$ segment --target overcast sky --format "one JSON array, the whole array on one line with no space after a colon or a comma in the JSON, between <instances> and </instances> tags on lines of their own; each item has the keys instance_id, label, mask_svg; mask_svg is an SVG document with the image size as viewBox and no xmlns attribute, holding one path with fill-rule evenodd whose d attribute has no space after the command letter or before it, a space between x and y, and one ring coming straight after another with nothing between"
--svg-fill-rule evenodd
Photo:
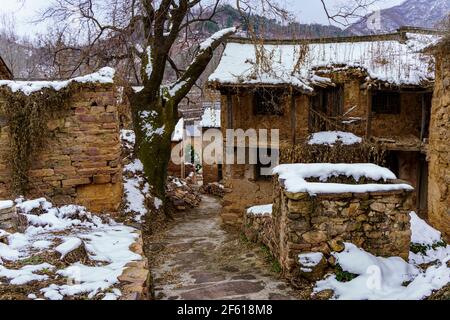
<instances>
[{"instance_id":1,"label":"overcast sky","mask_svg":"<svg viewBox=\"0 0 450 320\"><path fill-rule=\"evenodd\" d=\"M49 4L53 0L21 0L26 2L21 6L20 1L14 0L1 0L0 9L0 13L14 13L16 18L18 31L20 34L25 35L33 36L36 32L45 30L45 26L41 25L35 25L30 22L36 18L37 12ZM296 15L301 23L317 23L328 24L328 22L325 15L320 0L279 0L286 8ZM381 0L371 10L381 9L400 4L406 0ZM336 6L340 3L345 2L345 0L326 0L330 7Z\"/></svg>"}]
</instances>

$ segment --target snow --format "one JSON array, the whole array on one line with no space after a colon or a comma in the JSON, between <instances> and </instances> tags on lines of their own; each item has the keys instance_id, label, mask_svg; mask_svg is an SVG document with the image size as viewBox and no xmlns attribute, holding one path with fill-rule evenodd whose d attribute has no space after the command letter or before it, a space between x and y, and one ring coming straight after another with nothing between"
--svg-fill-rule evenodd
<instances>
[{"instance_id":1,"label":"snow","mask_svg":"<svg viewBox=\"0 0 450 320\"><path fill-rule=\"evenodd\" d=\"M356 68L367 71L370 78L398 85L410 85L419 84L424 80L430 80L434 79L432 58L420 52L427 44L436 41L437 36L428 36L409 34L409 38L404 44L393 40L341 42L335 43L309 43L305 49L300 45L288 44L256 46L250 43L242 43L228 42L219 65L210 77L209 81L224 84L289 84L300 88L306 91L311 91L314 84L318 82L324 82L316 74L318 70L323 71L341 69ZM256 65L256 50L263 51L272 64L268 68ZM296 69L297 62L302 53L306 54L300 67Z\"/></svg>"},{"instance_id":2,"label":"snow","mask_svg":"<svg viewBox=\"0 0 450 320\"><path fill-rule=\"evenodd\" d=\"M143 163L138 159L136 159L124 166L125 171L127 171L134 174L141 172L143 172L144 168Z\"/></svg>"},{"instance_id":3,"label":"snow","mask_svg":"<svg viewBox=\"0 0 450 320\"><path fill-rule=\"evenodd\" d=\"M363 163L361 164L340 164L318 163L316 164L283 164L278 166L273 169L273 174L279 174L279 180L284 183L285 188L288 192L295 193L307 192L312 196L319 194L340 193L360 193L384 191L405 190L414 190L409 184L354 184L326 183L327 179L334 176L341 176L353 177L357 182L361 177L365 177L377 181L381 180L385 181L397 178L389 169L372 164ZM322 182L309 182L305 180L309 178L317 178Z\"/></svg>"},{"instance_id":4,"label":"snow","mask_svg":"<svg viewBox=\"0 0 450 320\"><path fill-rule=\"evenodd\" d=\"M14 202L10 200L5 200L7 201L0 201L0 210L8 209L14 206Z\"/></svg>"},{"instance_id":5,"label":"snow","mask_svg":"<svg viewBox=\"0 0 450 320\"><path fill-rule=\"evenodd\" d=\"M61 255L61 260L69 253L75 250L80 247L82 243L81 239L72 237L71 237L64 239L64 242L55 248L55 251L59 252Z\"/></svg>"},{"instance_id":6,"label":"snow","mask_svg":"<svg viewBox=\"0 0 450 320\"><path fill-rule=\"evenodd\" d=\"M164 134L165 130L165 125L162 125L164 126L158 128L154 128L152 124L151 125L152 118L156 117L157 113L154 111L142 111L141 113L140 111L140 116L142 123L142 128L146 137L148 141L151 141L155 135L159 135L160 136Z\"/></svg>"},{"instance_id":7,"label":"snow","mask_svg":"<svg viewBox=\"0 0 450 320\"><path fill-rule=\"evenodd\" d=\"M49 279L47 275L34 274L45 269L54 269L54 266L47 263L37 265L28 265L21 268L17 270L8 269L0 265L0 277L4 277L9 279L10 281L9 283L13 285L23 285L32 281L41 281Z\"/></svg>"},{"instance_id":8,"label":"snow","mask_svg":"<svg viewBox=\"0 0 450 320\"><path fill-rule=\"evenodd\" d=\"M160 199L156 197L154 199L154 205L157 210L158 210L162 207L163 203L164 202Z\"/></svg>"},{"instance_id":9,"label":"snow","mask_svg":"<svg viewBox=\"0 0 450 320\"><path fill-rule=\"evenodd\" d=\"M219 107L215 106L207 106L204 111L202 115L201 121L200 123L201 127L206 128L220 128L221 126L221 115L220 104Z\"/></svg>"},{"instance_id":10,"label":"snow","mask_svg":"<svg viewBox=\"0 0 450 320\"><path fill-rule=\"evenodd\" d=\"M169 95L172 96L172 97L176 95L178 91L184 87L187 83L187 81L183 80L178 82L177 82L171 86L168 92Z\"/></svg>"},{"instance_id":11,"label":"snow","mask_svg":"<svg viewBox=\"0 0 450 320\"><path fill-rule=\"evenodd\" d=\"M424 244L431 245L437 242L441 241L441 232L428 225L425 221L419 218L415 212L410 213L411 232L412 230L411 241L413 243Z\"/></svg>"},{"instance_id":12,"label":"snow","mask_svg":"<svg viewBox=\"0 0 450 320\"><path fill-rule=\"evenodd\" d=\"M74 82L79 83L103 83L101 84L113 83L113 79L116 71L112 68L106 67L99 70L98 72L83 76L63 81L22 81L0 80L0 86L8 86L12 92L22 91L26 96L46 88L52 89L58 91L66 87Z\"/></svg>"},{"instance_id":13,"label":"snow","mask_svg":"<svg viewBox=\"0 0 450 320\"><path fill-rule=\"evenodd\" d=\"M47 249L51 247L53 243L51 242L53 241L44 240L41 240L34 242L32 245L33 248L42 250L43 249Z\"/></svg>"},{"instance_id":14,"label":"snow","mask_svg":"<svg viewBox=\"0 0 450 320\"><path fill-rule=\"evenodd\" d=\"M184 119L182 118L180 118L175 127L175 129L173 133L172 134L172 142L179 142L183 140L184 132Z\"/></svg>"},{"instance_id":15,"label":"snow","mask_svg":"<svg viewBox=\"0 0 450 320\"><path fill-rule=\"evenodd\" d=\"M134 253L129 249L138 236L135 229L117 223L110 219L101 219L87 211L84 207L73 205L55 207L49 202L42 198L28 201L21 199L16 200L21 211L27 218L29 225L24 233L8 234L2 230L2 234L8 236L8 245L0 242L0 277L7 278L11 285L21 285L33 281L48 281L49 285L40 292L48 299L62 299L67 296L87 294L90 299L107 290L118 283L118 278L124 270L126 265L130 262L142 259L140 255ZM90 260L94 262L88 266L78 262L70 265L60 270L50 264L28 265L16 270L6 268L3 264L3 260L12 261L20 261L51 247L52 243L62 240L62 244L53 249L64 255L75 249L84 242ZM68 277L68 284L52 283L57 275ZM39 273L45 269L52 270L53 275Z\"/></svg>"},{"instance_id":16,"label":"snow","mask_svg":"<svg viewBox=\"0 0 450 320\"><path fill-rule=\"evenodd\" d=\"M439 264L429 267L426 271L421 271L415 266L408 263L399 257L388 257L390 258L377 257L361 249L350 243L345 243L345 250L340 253L332 253L343 270L357 275L356 278L348 282L340 282L336 280L336 276L332 275L325 279L317 282L313 292L319 292L328 289L333 290L335 294L334 298L344 300L380 300L384 299L395 300L417 300L425 298L433 292L433 290L438 290L450 282L450 268L447 267L446 262L450 260L450 256ZM407 286L404 282L410 282Z\"/></svg>"},{"instance_id":17,"label":"snow","mask_svg":"<svg viewBox=\"0 0 450 320\"><path fill-rule=\"evenodd\" d=\"M135 134L133 130L129 130L123 129L120 132L120 137L122 141L129 145L128 147L132 148L134 146L135 142Z\"/></svg>"},{"instance_id":18,"label":"snow","mask_svg":"<svg viewBox=\"0 0 450 320\"><path fill-rule=\"evenodd\" d=\"M147 209L145 205L145 195L148 191L148 187L145 187L145 190L141 190L143 181L141 177L130 178L126 180L124 186L124 190L126 198L126 211L131 212L137 213L136 214L135 220L140 222L147 212Z\"/></svg>"},{"instance_id":19,"label":"snow","mask_svg":"<svg viewBox=\"0 0 450 320\"><path fill-rule=\"evenodd\" d=\"M237 31L237 28L235 27L229 27L231 28L222 29L215 33L207 39L200 44L199 47L200 50L205 50L209 48L210 48L214 41L219 40L224 37L228 35L233 34Z\"/></svg>"},{"instance_id":20,"label":"snow","mask_svg":"<svg viewBox=\"0 0 450 320\"><path fill-rule=\"evenodd\" d=\"M320 252L310 252L312 253L298 254L299 262L303 267L300 269L305 272L311 272L313 267L317 266L321 261L324 257L324 255Z\"/></svg>"},{"instance_id":21,"label":"snow","mask_svg":"<svg viewBox=\"0 0 450 320\"><path fill-rule=\"evenodd\" d=\"M138 159L134 159L124 167L123 171L124 175L124 197L125 205L124 209L127 214L134 215L134 220L137 222L141 222L148 210L145 203L145 195L149 192L150 188L149 184L145 180L143 175L144 167L142 162ZM133 149L135 142L135 133L131 130L122 130L121 133L122 144L129 149Z\"/></svg>"},{"instance_id":22,"label":"snow","mask_svg":"<svg viewBox=\"0 0 450 320\"><path fill-rule=\"evenodd\" d=\"M247 214L263 216L266 215L270 215L272 214L273 206L272 204L269 204L265 205L255 206L248 208L247 213Z\"/></svg>"},{"instance_id":23,"label":"snow","mask_svg":"<svg viewBox=\"0 0 450 320\"><path fill-rule=\"evenodd\" d=\"M151 48L149 45L146 50L148 61L148 62L145 69L146 74L148 79L150 79L151 76L153 71L152 58L151 52Z\"/></svg>"},{"instance_id":24,"label":"snow","mask_svg":"<svg viewBox=\"0 0 450 320\"><path fill-rule=\"evenodd\" d=\"M443 261L450 256L450 246L445 244L442 239L440 232L429 225L423 220L419 218L415 212L410 213L411 221L411 242L414 244L424 246L426 250L425 254L410 252L409 259L411 263L422 264L430 263L437 260L439 261Z\"/></svg>"},{"instance_id":25,"label":"snow","mask_svg":"<svg viewBox=\"0 0 450 320\"><path fill-rule=\"evenodd\" d=\"M345 145L349 145L358 144L362 142L362 138L359 137L350 132L334 131L326 131L322 132L318 132L311 135L309 139L308 144L313 145L327 145L332 146L337 143L340 142Z\"/></svg>"}]
</instances>

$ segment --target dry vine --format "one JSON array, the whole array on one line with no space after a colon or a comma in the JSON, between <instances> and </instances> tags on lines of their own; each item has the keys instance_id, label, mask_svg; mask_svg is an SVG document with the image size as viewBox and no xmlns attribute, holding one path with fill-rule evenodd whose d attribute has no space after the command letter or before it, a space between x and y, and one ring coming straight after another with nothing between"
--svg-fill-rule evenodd
<instances>
[{"instance_id":1,"label":"dry vine","mask_svg":"<svg viewBox=\"0 0 450 320\"><path fill-rule=\"evenodd\" d=\"M29 172L38 151L44 146L46 139L49 135L49 131L47 127L48 121L62 115L70 106L68 102L70 95L70 88L65 88L59 91L48 89L44 89L28 96L20 92L13 93L10 89L4 87L0 89L0 94L5 100L5 105L4 112L8 122L10 138L10 142L9 163L11 167L12 188L17 195L25 195L29 189Z\"/></svg>"}]
</instances>

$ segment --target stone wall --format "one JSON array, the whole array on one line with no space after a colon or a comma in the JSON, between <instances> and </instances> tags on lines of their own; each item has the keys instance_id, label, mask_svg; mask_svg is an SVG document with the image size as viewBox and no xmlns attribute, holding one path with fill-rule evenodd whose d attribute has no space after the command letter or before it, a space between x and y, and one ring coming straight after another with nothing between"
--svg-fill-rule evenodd
<instances>
[{"instance_id":1,"label":"stone wall","mask_svg":"<svg viewBox=\"0 0 450 320\"><path fill-rule=\"evenodd\" d=\"M442 232L447 241L450 241L450 142L450 54L447 49L446 53L440 50L437 55L436 72L436 79L431 116L429 147L428 151L429 165L429 175L428 212L430 223Z\"/></svg>"},{"instance_id":2,"label":"stone wall","mask_svg":"<svg viewBox=\"0 0 450 320\"><path fill-rule=\"evenodd\" d=\"M402 191L384 192L375 192L360 194L345 193L341 194L324 194L313 197L306 193L288 193L278 181L274 183L273 232L276 243L273 254L277 256L286 276L294 278L298 276L298 257L299 253L320 252L327 256L334 251L340 252L344 249L343 242L350 242L378 256L398 256L408 259L411 232L410 231L409 213L412 209L411 192Z\"/></svg>"},{"instance_id":3,"label":"stone wall","mask_svg":"<svg viewBox=\"0 0 450 320\"><path fill-rule=\"evenodd\" d=\"M248 240L257 243L261 243L268 247L271 252L275 252L276 248L276 243L273 232L273 223L271 215L257 215L250 213L246 213L244 216L244 234Z\"/></svg>"},{"instance_id":4,"label":"stone wall","mask_svg":"<svg viewBox=\"0 0 450 320\"><path fill-rule=\"evenodd\" d=\"M54 203L58 205L72 203L84 205L92 212L117 211L121 203L122 191L121 145L119 135L118 106L117 92L113 84L83 84L73 89L70 102L71 109L62 117L48 122L49 133L42 150L35 155L33 163L29 173L31 191L25 196L34 198L44 196L51 198ZM0 96L0 199L9 199L15 196L11 187L11 174L8 162L9 156L9 131L6 118L2 112L3 108L9 108Z\"/></svg>"}]
</instances>

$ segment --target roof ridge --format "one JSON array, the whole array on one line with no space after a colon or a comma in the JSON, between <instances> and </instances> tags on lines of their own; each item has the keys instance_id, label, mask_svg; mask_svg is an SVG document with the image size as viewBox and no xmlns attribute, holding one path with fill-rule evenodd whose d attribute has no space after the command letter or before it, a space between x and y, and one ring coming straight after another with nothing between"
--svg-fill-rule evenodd
<instances>
[{"instance_id":1,"label":"roof ridge","mask_svg":"<svg viewBox=\"0 0 450 320\"><path fill-rule=\"evenodd\" d=\"M257 39L263 44L283 45L296 44L329 43L354 42L364 42L385 40L386 41L392 40L402 42L408 39L407 38L406 33L415 33L431 35L444 35L444 30L426 28L409 26L404 26L399 28L396 32L376 34L366 35L362 35L326 37L320 37L300 39ZM244 37L230 37L227 42L232 43L251 44L255 42L252 39Z\"/></svg>"}]
</instances>

